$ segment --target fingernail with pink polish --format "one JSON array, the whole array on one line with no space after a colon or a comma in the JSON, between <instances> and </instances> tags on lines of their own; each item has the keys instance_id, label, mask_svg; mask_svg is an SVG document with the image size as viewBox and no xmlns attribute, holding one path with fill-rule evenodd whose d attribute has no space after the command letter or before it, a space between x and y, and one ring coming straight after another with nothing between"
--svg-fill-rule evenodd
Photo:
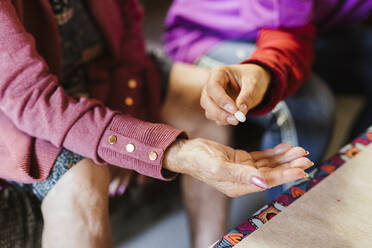
<instances>
[{"instance_id":1,"label":"fingernail with pink polish","mask_svg":"<svg viewBox=\"0 0 372 248\"><path fill-rule=\"evenodd\" d=\"M265 189L267 188L267 185L263 178L255 176L252 176L251 181L251 183L260 188Z\"/></svg>"},{"instance_id":2,"label":"fingernail with pink polish","mask_svg":"<svg viewBox=\"0 0 372 248\"><path fill-rule=\"evenodd\" d=\"M114 197L115 195L115 188L114 187L110 185L109 188L109 193L110 197Z\"/></svg>"},{"instance_id":3,"label":"fingernail with pink polish","mask_svg":"<svg viewBox=\"0 0 372 248\"><path fill-rule=\"evenodd\" d=\"M115 192L111 191L109 191L109 193L110 197L114 197L115 196Z\"/></svg>"},{"instance_id":4,"label":"fingernail with pink polish","mask_svg":"<svg viewBox=\"0 0 372 248\"><path fill-rule=\"evenodd\" d=\"M226 104L224 107L225 110L232 114L234 114L236 111L236 109L232 104L228 103L230 104Z\"/></svg>"},{"instance_id":5,"label":"fingernail with pink polish","mask_svg":"<svg viewBox=\"0 0 372 248\"><path fill-rule=\"evenodd\" d=\"M126 189L126 185L123 185L119 187L118 192L119 195L123 195Z\"/></svg>"}]
</instances>

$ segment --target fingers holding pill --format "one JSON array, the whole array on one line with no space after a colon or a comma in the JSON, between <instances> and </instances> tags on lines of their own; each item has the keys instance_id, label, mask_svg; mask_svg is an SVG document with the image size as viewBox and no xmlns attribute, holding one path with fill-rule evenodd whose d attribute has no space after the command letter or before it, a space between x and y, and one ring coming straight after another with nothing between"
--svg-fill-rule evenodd
<instances>
[{"instance_id":1,"label":"fingers holding pill","mask_svg":"<svg viewBox=\"0 0 372 248\"><path fill-rule=\"evenodd\" d=\"M207 82L204 87L201 102L204 109L209 112L207 118L215 121L224 122L231 125L236 125L240 122L245 122L247 113L262 102L267 90L271 79L270 74L267 70L258 65L252 64L243 64L239 65L229 65L216 67L211 70ZM231 115L227 119L225 115L217 116L219 112L214 111L216 107L223 110ZM212 107L211 105L208 106L203 102L207 101L206 95L216 106Z\"/></svg>"},{"instance_id":2,"label":"fingers holding pill","mask_svg":"<svg viewBox=\"0 0 372 248\"><path fill-rule=\"evenodd\" d=\"M227 120L228 117L232 115L231 114L222 109L214 103L212 99L203 91L202 96L200 102L201 106L205 111L205 115L207 119L215 121L219 121L220 124L229 124Z\"/></svg>"},{"instance_id":3,"label":"fingers holding pill","mask_svg":"<svg viewBox=\"0 0 372 248\"><path fill-rule=\"evenodd\" d=\"M227 91L228 85L231 81L228 76L227 72L222 69L215 69L211 71L211 74L206 85L206 92L209 97L221 108L225 110L231 114L233 114L238 110L236 106L235 101L228 95Z\"/></svg>"},{"instance_id":4,"label":"fingers holding pill","mask_svg":"<svg viewBox=\"0 0 372 248\"><path fill-rule=\"evenodd\" d=\"M237 111L236 113L235 111L234 117L240 122L245 122L246 120L246 118L245 113L244 115L241 111Z\"/></svg>"},{"instance_id":5,"label":"fingers holding pill","mask_svg":"<svg viewBox=\"0 0 372 248\"><path fill-rule=\"evenodd\" d=\"M220 125L235 125L239 124L235 117L225 110L221 108L203 91L200 103L202 107L205 111L206 118L210 120L217 121L218 121Z\"/></svg>"}]
</instances>

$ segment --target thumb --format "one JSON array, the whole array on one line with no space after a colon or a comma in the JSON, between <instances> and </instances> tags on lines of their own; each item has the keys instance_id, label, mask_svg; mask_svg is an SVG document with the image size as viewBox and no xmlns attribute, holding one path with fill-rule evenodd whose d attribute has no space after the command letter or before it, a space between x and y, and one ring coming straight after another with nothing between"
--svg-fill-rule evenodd
<instances>
[{"instance_id":1,"label":"thumb","mask_svg":"<svg viewBox=\"0 0 372 248\"><path fill-rule=\"evenodd\" d=\"M267 189L268 187L267 182L260 176L255 176L255 175L251 177L251 184L252 184L262 189Z\"/></svg>"},{"instance_id":2,"label":"thumb","mask_svg":"<svg viewBox=\"0 0 372 248\"><path fill-rule=\"evenodd\" d=\"M229 167L233 170L229 173L231 176L230 181L234 183L247 184L252 184L262 189L266 189L269 187L268 186L265 180L261 175L259 171L254 167L248 166L244 164L231 163Z\"/></svg>"}]
</instances>

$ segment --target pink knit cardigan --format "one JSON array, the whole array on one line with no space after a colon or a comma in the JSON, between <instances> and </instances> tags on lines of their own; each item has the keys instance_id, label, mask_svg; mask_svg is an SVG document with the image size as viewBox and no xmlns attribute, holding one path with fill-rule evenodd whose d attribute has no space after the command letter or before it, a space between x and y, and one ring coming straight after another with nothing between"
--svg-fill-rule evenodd
<instances>
[{"instance_id":1,"label":"pink knit cardigan","mask_svg":"<svg viewBox=\"0 0 372 248\"><path fill-rule=\"evenodd\" d=\"M153 65L146 56L140 26L143 12L135 0L86 0L91 13L105 37L107 52L105 57L88 65L86 69L89 83L89 92L92 98L73 98L66 95L58 82L62 75L61 60L61 52L57 25L48 0L0 0L0 155L1 159L0 178L28 183L45 180L56 158L63 147L99 163L108 163L137 171L142 174L165 180L161 172L164 153L166 149L182 132L169 126L144 121L156 121L160 106L160 89L158 75ZM124 104L126 96L134 99L132 107ZM136 81L136 88L129 87L128 83L131 79ZM135 149L126 149L127 144L132 144Z\"/></svg>"}]
</instances>

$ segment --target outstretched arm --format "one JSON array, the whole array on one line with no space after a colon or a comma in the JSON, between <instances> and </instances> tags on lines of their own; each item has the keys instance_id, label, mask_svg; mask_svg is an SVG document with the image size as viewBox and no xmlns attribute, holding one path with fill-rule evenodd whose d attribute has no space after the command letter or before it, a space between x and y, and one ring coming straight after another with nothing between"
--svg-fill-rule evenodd
<instances>
[{"instance_id":1,"label":"outstretched arm","mask_svg":"<svg viewBox=\"0 0 372 248\"><path fill-rule=\"evenodd\" d=\"M242 150L236 150L209 140L199 139L191 140L178 140L167 150L164 162L163 167L171 171L189 175L197 179L214 187L218 190L231 197L238 197L242 195L259 191L295 180L307 177L307 174L303 171L314 164L308 159L304 157L309 153L300 147L293 147L287 144L281 144L272 149L249 153Z\"/></svg>"}]
</instances>

